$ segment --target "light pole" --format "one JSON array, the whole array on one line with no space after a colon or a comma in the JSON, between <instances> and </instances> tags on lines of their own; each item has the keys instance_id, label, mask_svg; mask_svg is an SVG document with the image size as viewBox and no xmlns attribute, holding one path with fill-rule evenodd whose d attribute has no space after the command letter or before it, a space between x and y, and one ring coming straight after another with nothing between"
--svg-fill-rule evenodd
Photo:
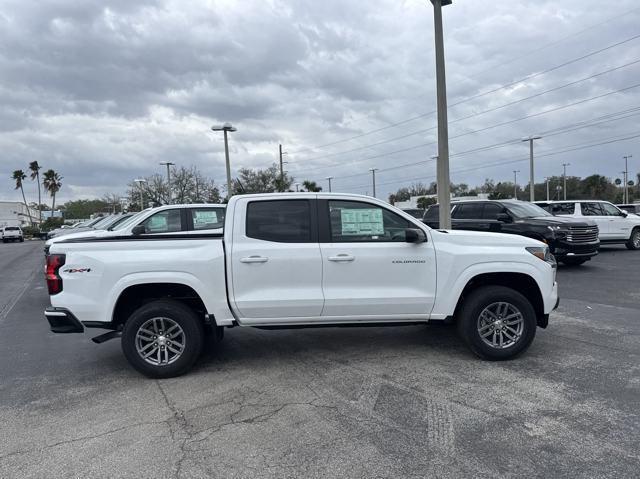
<instances>
[{"instance_id":1,"label":"light pole","mask_svg":"<svg viewBox=\"0 0 640 479\"><path fill-rule=\"evenodd\" d=\"M569 163L563 163L563 199L566 200L567 198L567 179L566 172L567 166L568 166L572 165Z\"/></svg>"},{"instance_id":2,"label":"light pole","mask_svg":"<svg viewBox=\"0 0 640 479\"><path fill-rule=\"evenodd\" d=\"M282 146L283 145L279 144L279 156L280 176L280 180L279 191L284 192L285 188L284 187L284 174L283 165L289 162L283 161L283 156L287 154L287 152L283 152L282 150Z\"/></svg>"},{"instance_id":3,"label":"light pole","mask_svg":"<svg viewBox=\"0 0 640 479\"><path fill-rule=\"evenodd\" d=\"M176 165L174 164L176 163L168 162L161 162L158 164L162 165L166 165L167 171L167 188L168 204L171 204L171 193L170 172L170 166Z\"/></svg>"},{"instance_id":4,"label":"light pole","mask_svg":"<svg viewBox=\"0 0 640 479\"><path fill-rule=\"evenodd\" d=\"M529 142L530 150L530 201L533 202L535 201L535 187L534 164L534 153L533 144L534 140L537 140L543 137L536 135L534 136L530 136L521 140L524 142Z\"/></svg>"},{"instance_id":5,"label":"light pole","mask_svg":"<svg viewBox=\"0 0 640 479\"><path fill-rule=\"evenodd\" d=\"M633 157L631 156L633 155L628 155L623 157L625 160L624 184L624 204L629 203L628 182L628 159Z\"/></svg>"},{"instance_id":6,"label":"light pole","mask_svg":"<svg viewBox=\"0 0 640 479\"><path fill-rule=\"evenodd\" d=\"M438 148L437 175L439 211L439 228L446 229L451 229L451 209L448 134L447 103L444 47L442 19L442 6L451 5L453 0L431 0L434 8L434 21L436 68L437 99L438 133Z\"/></svg>"},{"instance_id":7,"label":"light pole","mask_svg":"<svg viewBox=\"0 0 640 479\"><path fill-rule=\"evenodd\" d=\"M225 156L226 164L227 186L228 193L227 196L228 200L232 196L231 181L231 173L229 157L228 140L228 132L234 132L238 130L229 123L225 123L221 126L212 126L211 129L213 131L224 131Z\"/></svg>"},{"instance_id":8,"label":"light pole","mask_svg":"<svg viewBox=\"0 0 640 479\"><path fill-rule=\"evenodd\" d=\"M328 179L329 192L332 192L331 181L334 177L330 176L331 177L326 177L327 181Z\"/></svg>"},{"instance_id":9,"label":"light pole","mask_svg":"<svg viewBox=\"0 0 640 479\"><path fill-rule=\"evenodd\" d=\"M550 177L545 177L546 185L546 200L549 201L550 199Z\"/></svg>"},{"instance_id":10,"label":"light pole","mask_svg":"<svg viewBox=\"0 0 640 479\"><path fill-rule=\"evenodd\" d=\"M372 172L373 191L373 196L375 199L376 195L376 171L379 169L375 168L371 168L368 170Z\"/></svg>"},{"instance_id":11,"label":"light pole","mask_svg":"<svg viewBox=\"0 0 640 479\"><path fill-rule=\"evenodd\" d=\"M299 192L299 187L300 183L295 183L296 191L297 192Z\"/></svg>"},{"instance_id":12,"label":"light pole","mask_svg":"<svg viewBox=\"0 0 640 479\"><path fill-rule=\"evenodd\" d=\"M143 187L142 185L148 182L144 179L135 179L134 181L139 185L140 189L140 211L144 210L143 193Z\"/></svg>"},{"instance_id":13,"label":"light pole","mask_svg":"<svg viewBox=\"0 0 640 479\"><path fill-rule=\"evenodd\" d=\"M514 199L518 200L517 193L517 174L521 171L519 170L515 170L513 171L514 175Z\"/></svg>"}]
</instances>

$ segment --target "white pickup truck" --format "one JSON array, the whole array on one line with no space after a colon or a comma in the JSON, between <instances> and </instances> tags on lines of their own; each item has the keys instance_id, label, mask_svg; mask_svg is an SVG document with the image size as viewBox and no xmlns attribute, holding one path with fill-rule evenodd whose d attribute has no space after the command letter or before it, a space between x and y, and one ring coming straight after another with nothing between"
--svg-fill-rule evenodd
<instances>
[{"instance_id":1,"label":"white pickup truck","mask_svg":"<svg viewBox=\"0 0 640 479\"><path fill-rule=\"evenodd\" d=\"M227 207L223 233L163 235L134 231L134 235L67 239L52 244L46 262L46 278L52 306L44 312L54 333L82 333L86 327L111 330L93 339L98 343L120 336L124 354L134 368L151 377L171 377L187 372L197 360L208 332L220 340L225 327L245 326L266 328L343 325L395 325L455 320L461 336L473 352L484 359L509 359L529 348L538 327L547 327L549 314L558 304L555 261L545 244L526 237L479 232L432 230L417 219L377 199L357 195L313 193L284 193L232 197Z\"/></svg>"}]
</instances>

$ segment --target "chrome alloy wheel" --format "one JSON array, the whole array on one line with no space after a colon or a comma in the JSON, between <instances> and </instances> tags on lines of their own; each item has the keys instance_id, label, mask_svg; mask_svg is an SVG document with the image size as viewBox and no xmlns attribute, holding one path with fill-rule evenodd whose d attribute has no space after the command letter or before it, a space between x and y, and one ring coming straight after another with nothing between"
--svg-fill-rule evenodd
<instances>
[{"instance_id":1,"label":"chrome alloy wheel","mask_svg":"<svg viewBox=\"0 0 640 479\"><path fill-rule=\"evenodd\" d=\"M638 230L633 234L632 241L634 247L640 249L640 230Z\"/></svg>"},{"instance_id":2,"label":"chrome alloy wheel","mask_svg":"<svg viewBox=\"0 0 640 479\"><path fill-rule=\"evenodd\" d=\"M138 353L146 362L155 366L162 366L170 364L179 359L185 348L185 335L183 330L178 323L169 318L161 317L156 317L150 319L143 323L136 333L135 344Z\"/></svg>"},{"instance_id":3,"label":"chrome alloy wheel","mask_svg":"<svg viewBox=\"0 0 640 479\"><path fill-rule=\"evenodd\" d=\"M495 349L504 349L513 346L519 341L522 336L524 327L524 317L520 310L512 304L505 302L498 302L488 305L480 314L477 321L477 331L484 343Z\"/></svg>"}]
</instances>

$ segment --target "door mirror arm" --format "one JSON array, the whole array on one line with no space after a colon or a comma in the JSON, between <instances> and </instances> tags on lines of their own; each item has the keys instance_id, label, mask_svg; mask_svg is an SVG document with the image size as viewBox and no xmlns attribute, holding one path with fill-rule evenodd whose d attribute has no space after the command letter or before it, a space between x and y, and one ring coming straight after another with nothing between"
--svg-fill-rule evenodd
<instances>
[{"instance_id":1,"label":"door mirror arm","mask_svg":"<svg viewBox=\"0 0 640 479\"><path fill-rule=\"evenodd\" d=\"M138 236L136 235L140 235L146 233L146 227L143 225L136 225L132 230L132 234Z\"/></svg>"}]
</instances>

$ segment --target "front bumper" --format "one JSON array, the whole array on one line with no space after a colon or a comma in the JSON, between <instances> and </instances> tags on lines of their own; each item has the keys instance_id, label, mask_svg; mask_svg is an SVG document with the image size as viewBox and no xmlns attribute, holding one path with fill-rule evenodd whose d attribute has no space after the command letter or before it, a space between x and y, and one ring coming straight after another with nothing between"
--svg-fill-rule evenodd
<instances>
[{"instance_id":1,"label":"front bumper","mask_svg":"<svg viewBox=\"0 0 640 479\"><path fill-rule=\"evenodd\" d=\"M84 327L82 324L71 312L64 308L48 307L44 313L50 325L51 332L64 334L73 333L84 333Z\"/></svg>"},{"instance_id":2,"label":"front bumper","mask_svg":"<svg viewBox=\"0 0 640 479\"><path fill-rule=\"evenodd\" d=\"M558 259L575 257L576 258L590 258L599 254L600 241L588 243L572 243L561 240L556 240L551 246L552 253Z\"/></svg>"}]
</instances>

